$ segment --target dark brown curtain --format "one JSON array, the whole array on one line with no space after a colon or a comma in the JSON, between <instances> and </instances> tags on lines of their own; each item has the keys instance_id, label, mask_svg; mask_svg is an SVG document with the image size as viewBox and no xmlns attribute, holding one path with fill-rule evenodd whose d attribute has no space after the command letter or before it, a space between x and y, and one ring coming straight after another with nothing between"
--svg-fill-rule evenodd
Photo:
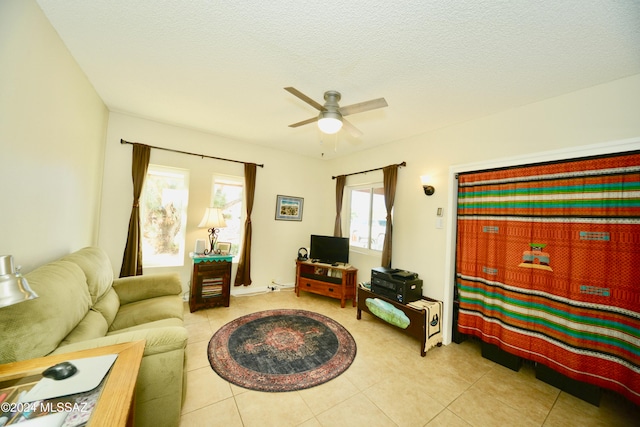
<instances>
[{"instance_id":1,"label":"dark brown curtain","mask_svg":"<svg viewBox=\"0 0 640 427\"><path fill-rule=\"evenodd\" d=\"M251 222L251 216L254 200L256 176L256 164L250 163L245 163L244 169L245 175L246 205L246 217L243 242L234 284L236 286L247 286L252 283L250 274L251 266L250 260L251 250L252 227Z\"/></svg>"},{"instance_id":2,"label":"dark brown curtain","mask_svg":"<svg viewBox=\"0 0 640 427\"><path fill-rule=\"evenodd\" d=\"M141 236L139 205L139 200L147 173L150 156L150 147L142 144L134 143L132 151L132 169L133 191L133 204L129 223L127 239L120 273L120 277L142 275L142 259Z\"/></svg>"},{"instance_id":3,"label":"dark brown curtain","mask_svg":"<svg viewBox=\"0 0 640 427\"><path fill-rule=\"evenodd\" d=\"M334 229L334 237L342 237L341 216L342 207L343 199L343 194L346 181L346 175L343 175L336 177L336 217Z\"/></svg>"},{"instance_id":4,"label":"dark brown curtain","mask_svg":"<svg viewBox=\"0 0 640 427\"><path fill-rule=\"evenodd\" d=\"M398 165L391 165L383 168L383 179L386 213L386 218L385 237L383 246L381 266L388 268L391 268L392 254L392 219L391 214L395 198L397 178Z\"/></svg>"}]
</instances>

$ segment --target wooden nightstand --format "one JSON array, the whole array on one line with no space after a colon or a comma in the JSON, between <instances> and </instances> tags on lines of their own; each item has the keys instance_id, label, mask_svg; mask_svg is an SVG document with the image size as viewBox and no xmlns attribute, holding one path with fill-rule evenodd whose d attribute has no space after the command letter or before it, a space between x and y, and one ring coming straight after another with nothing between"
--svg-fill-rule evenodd
<instances>
[{"instance_id":1,"label":"wooden nightstand","mask_svg":"<svg viewBox=\"0 0 640 427\"><path fill-rule=\"evenodd\" d=\"M229 307L232 255L191 255L193 262L193 269L191 279L189 306L191 312L204 308L209 308L217 306Z\"/></svg>"}]
</instances>

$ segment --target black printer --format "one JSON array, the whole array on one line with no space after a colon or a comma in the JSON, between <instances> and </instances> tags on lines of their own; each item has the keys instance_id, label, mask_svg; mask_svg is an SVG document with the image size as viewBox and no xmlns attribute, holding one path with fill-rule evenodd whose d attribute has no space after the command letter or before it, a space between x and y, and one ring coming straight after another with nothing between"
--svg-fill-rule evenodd
<instances>
[{"instance_id":1,"label":"black printer","mask_svg":"<svg viewBox=\"0 0 640 427\"><path fill-rule=\"evenodd\" d=\"M398 269L391 269L383 267L376 267L371 270L371 291L389 299L405 304L422 298L422 288L423 280L418 278L418 274L404 270Z\"/></svg>"}]
</instances>

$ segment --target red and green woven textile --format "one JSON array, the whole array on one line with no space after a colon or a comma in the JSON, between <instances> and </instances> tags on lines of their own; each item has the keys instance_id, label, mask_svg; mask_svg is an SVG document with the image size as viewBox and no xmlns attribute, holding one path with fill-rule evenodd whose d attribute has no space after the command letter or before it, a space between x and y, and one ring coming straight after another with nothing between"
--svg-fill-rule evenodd
<instances>
[{"instance_id":1,"label":"red and green woven textile","mask_svg":"<svg viewBox=\"0 0 640 427\"><path fill-rule=\"evenodd\" d=\"M461 332L476 336L509 352L546 365L572 378L617 391L636 403L640 402L640 154L628 154L466 174L459 176L458 219L457 288L460 300L458 327Z\"/></svg>"}]
</instances>

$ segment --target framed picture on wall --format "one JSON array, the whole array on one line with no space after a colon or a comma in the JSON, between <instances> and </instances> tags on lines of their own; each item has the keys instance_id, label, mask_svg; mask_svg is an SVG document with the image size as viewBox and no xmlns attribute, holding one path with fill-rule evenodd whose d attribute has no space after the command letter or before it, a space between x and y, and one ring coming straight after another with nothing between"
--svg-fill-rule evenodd
<instances>
[{"instance_id":1,"label":"framed picture on wall","mask_svg":"<svg viewBox=\"0 0 640 427\"><path fill-rule=\"evenodd\" d=\"M303 207L304 198L280 195L277 195L275 219L277 220L296 221L302 221Z\"/></svg>"}]
</instances>

